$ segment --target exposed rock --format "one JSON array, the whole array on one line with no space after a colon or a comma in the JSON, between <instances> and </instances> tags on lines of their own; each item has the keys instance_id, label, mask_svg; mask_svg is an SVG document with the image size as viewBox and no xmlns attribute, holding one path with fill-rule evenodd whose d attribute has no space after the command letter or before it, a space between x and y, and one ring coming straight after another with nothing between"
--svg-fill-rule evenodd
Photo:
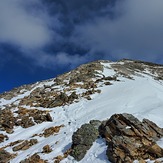
<instances>
[{"instance_id":1,"label":"exposed rock","mask_svg":"<svg viewBox=\"0 0 163 163\"><path fill-rule=\"evenodd\" d=\"M105 85L113 85L109 82L104 82Z\"/></svg>"},{"instance_id":2,"label":"exposed rock","mask_svg":"<svg viewBox=\"0 0 163 163\"><path fill-rule=\"evenodd\" d=\"M39 92L37 92L37 96L35 92L34 98L32 95L31 95L27 97L26 96L26 100L24 100L20 103L23 104L24 104L37 107L51 108L60 106L72 103L74 100L78 98L78 95L77 97L76 92L73 92L69 97L66 93L62 92L54 93L53 92L49 93L50 92L46 93L47 92L43 93L42 93L43 91ZM49 98L50 97L52 98Z\"/></svg>"},{"instance_id":3,"label":"exposed rock","mask_svg":"<svg viewBox=\"0 0 163 163\"><path fill-rule=\"evenodd\" d=\"M3 130L5 130L9 133L11 133L15 123L16 119L13 115L13 114L9 108L7 108L0 111L0 118L1 116L0 121L0 128Z\"/></svg>"},{"instance_id":4,"label":"exposed rock","mask_svg":"<svg viewBox=\"0 0 163 163\"><path fill-rule=\"evenodd\" d=\"M54 163L60 163L63 159L68 158L66 157L70 154L71 150L72 149L68 149L67 151L66 149L66 153L65 151L63 155L60 155L54 158L55 159Z\"/></svg>"},{"instance_id":5,"label":"exposed rock","mask_svg":"<svg viewBox=\"0 0 163 163\"><path fill-rule=\"evenodd\" d=\"M34 121L37 123L41 123L47 121L48 121L52 122L52 118L49 113L45 114L41 114L35 113L37 114L33 115Z\"/></svg>"},{"instance_id":6,"label":"exposed rock","mask_svg":"<svg viewBox=\"0 0 163 163\"><path fill-rule=\"evenodd\" d=\"M51 102L51 104L49 104L48 108L54 108L52 107L62 106L63 105L72 103L75 99L78 99L78 94L77 96L76 92L71 92L73 93L69 96L65 94L67 93L61 92L60 95L57 96L54 101Z\"/></svg>"},{"instance_id":7,"label":"exposed rock","mask_svg":"<svg viewBox=\"0 0 163 163\"><path fill-rule=\"evenodd\" d=\"M81 65L83 66L80 66L76 69L70 72L72 73L69 74L70 80L69 84L72 84L78 82L85 82L98 75L97 70L101 70L101 71L103 70L103 66L99 63L101 62L92 62L92 63ZM66 75L65 77L67 77Z\"/></svg>"},{"instance_id":8,"label":"exposed rock","mask_svg":"<svg viewBox=\"0 0 163 163\"><path fill-rule=\"evenodd\" d=\"M37 123L41 123L45 121L52 121L52 117L51 117L49 112L45 111L43 111L36 109L26 109L21 107L20 106L16 112L15 110L16 115L13 114L12 109L13 108L7 108L0 111L0 129L5 131L10 134L11 134L15 131L13 131L14 126L22 126L23 128L27 128L32 126L36 124Z\"/></svg>"},{"instance_id":9,"label":"exposed rock","mask_svg":"<svg viewBox=\"0 0 163 163\"><path fill-rule=\"evenodd\" d=\"M163 129L159 128L157 125L150 121L146 119L145 119L141 122L131 114L115 114L107 121L103 122L103 124L101 125L99 130L101 135L106 138L107 144L108 144L107 155L109 160L114 163L129 163L139 159L145 160L146 159L152 159L154 160L158 158L163 157L163 149L156 144L156 141L160 139L163 135Z\"/></svg>"},{"instance_id":10,"label":"exposed rock","mask_svg":"<svg viewBox=\"0 0 163 163\"><path fill-rule=\"evenodd\" d=\"M38 87L31 92L30 95L26 96L20 100L19 106L20 105L25 105L33 107L37 107L52 108L60 106L67 105L72 103L77 99L78 99L80 95L77 95L75 91L69 96L64 92L70 91L72 91L71 92L77 88L87 89L85 90L97 88L96 84L92 78L98 77L101 77L101 75L99 76L99 72L97 71L102 71L103 69L103 65L99 62L101 61L97 61L91 63L85 64L72 71L59 76L53 80L54 84L49 85L45 85L45 83L42 87ZM57 88L54 87L58 85L63 86L63 92ZM30 86L33 87L34 85ZM94 93L96 92L91 92Z\"/></svg>"},{"instance_id":11,"label":"exposed rock","mask_svg":"<svg viewBox=\"0 0 163 163\"><path fill-rule=\"evenodd\" d=\"M26 150L30 148L32 146L38 143L37 139L30 139L32 140L27 141L29 140L26 140L22 143L12 148L14 150L12 151Z\"/></svg>"},{"instance_id":12,"label":"exposed rock","mask_svg":"<svg viewBox=\"0 0 163 163\"><path fill-rule=\"evenodd\" d=\"M5 92L1 94L0 93L0 98L3 98L7 100L10 100L15 96L25 93L27 91L31 90L32 89L34 85L33 86L31 85L24 85L19 87L18 87L11 90L12 91Z\"/></svg>"},{"instance_id":13,"label":"exposed rock","mask_svg":"<svg viewBox=\"0 0 163 163\"><path fill-rule=\"evenodd\" d=\"M13 142L12 142L7 146L13 146L22 142L24 141L22 140L18 140Z\"/></svg>"},{"instance_id":14,"label":"exposed rock","mask_svg":"<svg viewBox=\"0 0 163 163\"><path fill-rule=\"evenodd\" d=\"M91 100L93 99L89 96L85 96L85 97L87 100Z\"/></svg>"},{"instance_id":15,"label":"exposed rock","mask_svg":"<svg viewBox=\"0 0 163 163\"><path fill-rule=\"evenodd\" d=\"M1 151L0 149L0 163L8 163L10 159L14 158L16 156L12 154L11 154L8 152L2 149Z\"/></svg>"},{"instance_id":16,"label":"exposed rock","mask_svg":"<svg viewBox=\"0 0 163 163\"><path fill-rule=\"evenodd\" d=\"M43 111L36 109L28 109L20 107L19 108L18 112L17 110L18 116L18 118L23 118L21 117L26 116L34 118L35 122L38 120L41 122L39 123L46 121L52 121L52 119L48 111Z\"/></svg>"},{"instance_id":17,"label":"exposed rock","mask_svg":"<svg viewBox=\"0 0 163 163\"><path fill-rule=\"evenodd\" d=\"M37 154L35 154L30 157L26 159L21 161L20 163L47 163L47 161L40 158L41 157Z\"/></svg>"},{"instance_id":18,"label":"exposed rock","mask_svg":"<svg viewBox=\"0 0 163 163\"><path fill-rule=\"evenodd\" d=\"M51 127L47 129L45 129L44 134L43 132L44 137L49 137L49 136L59 132L61 127L64 127L64 125L60 125L60 126Z\"/></svg>"},{"instance_id":19,"label":"exposed rock","mask_svg":"<svg viewBox=\"0 0 163 163\"><path fill-rule=\"evenodd\" d=\"M48 145L47 145L43 147L43 151L41 152L46 153L50 153L52 150L50 146Z\"/></svg>"},{"instance_id":20,"label":"exposed rock","mask_svg":"<svg viewBox=\"0 0 163 163\"><path fill-rule=\"evenodd\" d=\"M72 92L72 93L68 98L69 101L71 102L75 100L76 99L78 99L78 94L77 96L76 92Z\"/></svg>"},{"instance_id":21,"label":"exposed rock","mask_svg":"<svg viewBox=\"0 0 163 163\"><path fill-rule=\"evenodd\" d=\"M52 122L53 120L50 114L51 113L48 113L44 116L46 117L46 121L48 121Z\"/></svg>"},{"instance_id":22,"label":"exposed rock","mask_svg":"<svg viewBox=\"0 0 163 163\"><path fill-rule=\"evenodd\" d=\"M6 140L8 140L8 136L6 135L0 134L0 143Z\"/></svg>"},{"instance_id":23,"label":"exposed rock","mask_svg":"<svg viewBox=\"0 0 163 163\"><path fill-rule=\"evenodd\" d=\"M21 119L16 122L16 125L22 126L23 128L27 128L35 125L35 124L32 119L33 118L31 118L28 116L23 116Z\"/></svg>"},{"instance_id":24,"label":"exposed rock","mask_svg":"<svg viewBox=\"0 0 163 163\"><path fill-rule=\"evenodd\" d=\"M92 121L88 124L85 124L80 127L82 128L80 128L73 134L72 139L73 143L72 146L72 150L70 154L72 156L78 161L79 161L84 158L85 155L87 151L88 150L90 149L93 143L97 138L99 136L98 129L98 128L100 125L101 124L100 121Z\"/></svg>"},{"instance_id":25,"label":"exposed rock","mask_svg":"<svg viewBox=\"0 0 163 163\"><path fill-rule=\"evenodd\" d=\"M113 81L111 80L116 81L117 79L117 77L115 76L109 76L101 78L104 80L108 80Z\"/></svg>"}]
</instances>

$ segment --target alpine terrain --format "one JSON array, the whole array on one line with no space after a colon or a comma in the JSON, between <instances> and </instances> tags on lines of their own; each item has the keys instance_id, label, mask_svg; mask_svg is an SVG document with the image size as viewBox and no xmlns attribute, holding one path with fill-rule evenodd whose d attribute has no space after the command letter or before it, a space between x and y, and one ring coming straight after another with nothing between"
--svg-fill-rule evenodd
<instances>
[{"instance_id":1,"label":"alpine terrain","mask_svg":"<svg viewBox=\"0 0 163 163\"><path fill-rule=\"evenodd\" d=\"M120 61L116 62L101 60L82 65L76 69L52 79L35 83L30 85L25 85L4 93L0 95L0 163L60 163L111 163L140 163L150 162L155 163L163 162L163 65L160 65L151 63L124 59Z\"/></svg>"}]
</instances>

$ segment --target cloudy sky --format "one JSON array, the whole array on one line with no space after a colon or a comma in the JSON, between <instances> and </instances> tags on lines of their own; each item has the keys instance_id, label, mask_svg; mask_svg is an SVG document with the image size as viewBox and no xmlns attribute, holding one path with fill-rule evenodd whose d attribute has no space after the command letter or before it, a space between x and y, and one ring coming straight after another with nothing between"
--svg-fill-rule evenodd
<instances>
[{"instance_id":1,"label":"cloudy sky","mask_svg":"<svg viewBox=\"0 0 163 163\"><path fill-rule=\"evenodd\" d=\"M83 63L100 59L106 59L115 61L124 58L144 60L163 64L163 0L66 0L30 0L26 1L22 0L0 0L0 92L7 90L20 85L54 77L57 75L70 70Z\"/></svg>"}]
</instances>

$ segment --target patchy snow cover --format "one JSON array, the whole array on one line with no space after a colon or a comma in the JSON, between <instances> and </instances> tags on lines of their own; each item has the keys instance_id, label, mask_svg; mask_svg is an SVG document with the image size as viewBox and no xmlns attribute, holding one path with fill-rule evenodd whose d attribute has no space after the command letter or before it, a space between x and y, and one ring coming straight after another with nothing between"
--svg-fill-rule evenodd
<instances>
[{"instance_id":1,"label":"patchy snow cover","mask_svg":"<svg viewBox=\"0 0 163 163\"><path fill-rule=\"evenodd\" d=\"M48 81L46 82L40 82L36 83L36 86L29 91L27 91L23 90L23 93L16 96L9 100L7 100L3 98L0 99L0 107L4 107L2 106L7 105L13 103L18 105L20 100L21 99L25 97L25 96L29 96L32 91L38 88L40 88L44 86L44 85L48 85L50 86L55 83L52 81ZM20 93L22 92L21 90Z\"/></svg>"},{"instance_id":2,"label":"patchy snow cover","mask_svg":"<svg viewBox=\"0 0 163 163\"><path fill-rule=\"evenodd\" d=\"M103 66L103 70L102 74L105 76L114 76L116 72L112 69L111 64L112 63L101 63Z\"/></svg>"},{"instance_id":3,"label":"patchy snow cover","mask_svg":"<svg viewBox=\"0 0 163 163\"><path fill-rule=\"evenodd\" d=\"M116 113L130 113L137 117L137 118L141 120L145 118L149 119L156 123L158 126L163 127L163 117L162 119L163 111L163 82L159 82L155 80L149 75L144 75L144 77L134 76L134 80L127 79L123 77L119 78L122 81L114 81L112 85L105 86L98 88L103 91L99 94L91 95L92 100L89 101L83 98L82 97L78 103L74 103L70 105L48 109L48 110L52 111L50 113L53 118L53 122L45 122L41 124L36 125L26 129L20 127L16 127L13 134L8 134L9 140L4 142L0 144L0 148L8 144L12 141L20 140L31 139L32 135L42 133L45 129L50 127L64 124L66 127L61 128L60 132L47 138L37 136L33 138L37 138L39 143L24 151L19 151L17 157L10 162L13 163L17 163L26 158L37 152L38 152L42 159L48 160L49 163L54 162L54 157L61 155L68 149L71 147L72 140L72 136L73 132L77 130L81 125L95 119L96 120L104 120L108 119L112 115ZM87 153L83 160L80 161L80 163L109 163L105 154L106 150L105 140L99 138L93 145L91 149ZM108 76L112 76L116 73L111 68L109 63L102 63L104 67L103 75ZM29 94L31 92L27 92L20 96L14 98L8 101L1 99L1 105L8 104ZM43 146L48 145L46 144L50 145L53 151L49 154L45 154L41 153ZM63 163L77 163L70 155L67 158L61 161ZM158 141L159 145L163 146L163 139ZM12 149L8 147L6 151L12 152ZM36 108L42 110L46 110L46 108ZM78 92L83 91L78 89ZM29 107L25 106L27 108Z\"/></svg>"}]
</instances>

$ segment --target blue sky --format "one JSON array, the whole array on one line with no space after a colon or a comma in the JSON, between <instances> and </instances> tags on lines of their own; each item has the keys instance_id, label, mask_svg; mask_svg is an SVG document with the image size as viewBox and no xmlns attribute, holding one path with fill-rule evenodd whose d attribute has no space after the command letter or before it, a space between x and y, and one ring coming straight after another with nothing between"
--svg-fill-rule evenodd
<instances>
[{"instance_id":1,"label":"blue sky","mask_svg":"<svg viewBox=\"0 0 163 163\"><path fill-rule=\"evenodd\" d=\"M104 0L71 0L67 1L63 0L30 0L26 1L22 0L1 0L0 3L0 85L0 92L6 91L23 84L31 83L45 79L51 78L68 71L83 63L100 59L118 60L124 58L143 60L163 64L163 20L163 1L161 0Z\"/></svg>"}]
</instances>

